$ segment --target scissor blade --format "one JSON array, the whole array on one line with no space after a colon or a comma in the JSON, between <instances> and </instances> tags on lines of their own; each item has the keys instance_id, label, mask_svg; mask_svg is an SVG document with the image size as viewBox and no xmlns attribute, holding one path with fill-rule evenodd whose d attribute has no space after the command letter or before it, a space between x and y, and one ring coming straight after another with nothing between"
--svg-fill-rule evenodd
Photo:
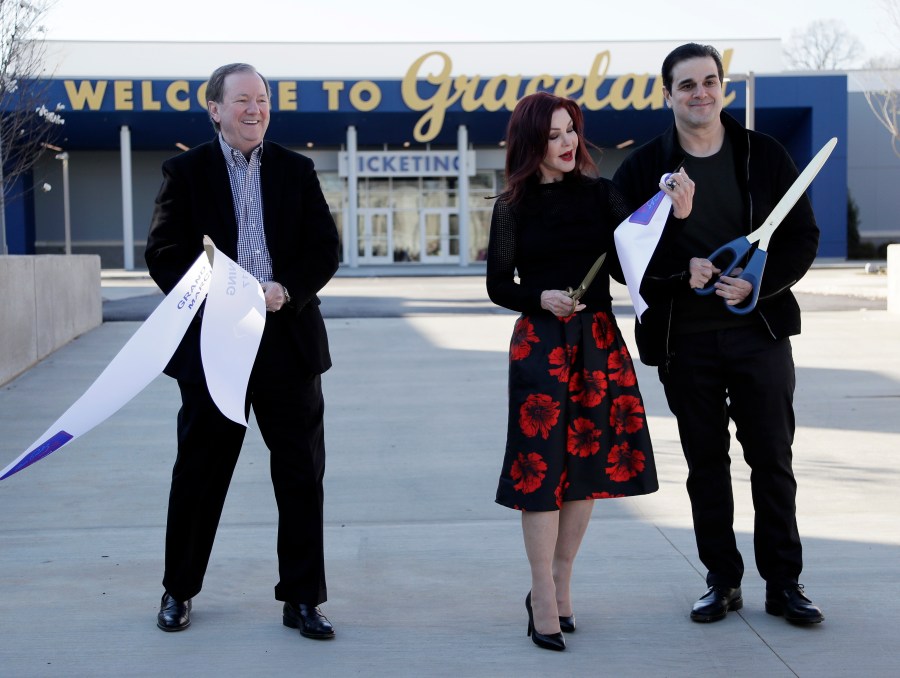
<instances>
[{"instance_id":1,"label":"scissor blade","mask_svg":"<svg viewBox=\"0 0 900 678\"><path fill-rule=\"evenodd\" d=\"M826 162L838 142L837 137L832 137L813 158L778 203L760 227L747 237L752 242L758 240L760 249L767 250L770 237L774 231L787 215L806 190Z\"/></svg>"},{"instance_id":2,"label":"scissor blade","mask_svg":"<svg viewBox=\"0 0 900 678\"><path fill-rule=\"evenodd\" d=\"M573 291L570 296L574 299L578 300L583 296L604 263L607 254L605 251L595 262L578 288Z\"/></svg>"}]
</instances>

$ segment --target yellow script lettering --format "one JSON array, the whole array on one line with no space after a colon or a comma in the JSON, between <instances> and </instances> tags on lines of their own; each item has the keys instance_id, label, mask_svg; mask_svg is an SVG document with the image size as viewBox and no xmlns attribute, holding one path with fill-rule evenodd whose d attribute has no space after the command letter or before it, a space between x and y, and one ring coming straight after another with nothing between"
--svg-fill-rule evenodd
<instances>
[{"instance_id":1,"label":"yellow script lettering","mask_svg":"<svg viewBox=\"0 0 900 678\"><path fill-rule=\"evenodd\" d=\"M449 56L443 52L435 51L427 53L415 61L408 70L401 83L401 93L404 103L413 111L426 111L415 125L413 133L416 140L423 143L433 140L439 133L443 125L446 111L463 93L458 89L451 94L451 81L449 77L452 66ZM430 98L423 98L419 96L417 85L419 71L429 57L438 57L444 64L438 73L430 72L425 79L430 84L439 86L437 90Z\"/></svg>"}]
</instances>

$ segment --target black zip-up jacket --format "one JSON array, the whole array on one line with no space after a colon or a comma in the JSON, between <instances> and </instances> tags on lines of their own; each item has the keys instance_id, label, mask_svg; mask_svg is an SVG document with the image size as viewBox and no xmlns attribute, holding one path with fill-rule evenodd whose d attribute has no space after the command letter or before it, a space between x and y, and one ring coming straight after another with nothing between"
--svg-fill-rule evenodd
<instances>
[{"instance_id":1,"label":"black zip-up jacket","mask_svg":"<svg viewBox=\"0 0 900 678\"><path fill-rule=\"evenodd\" d=\"M774 233L770 242L757 305L751 316L763 323L774 340L800 333L801 325L799 305L790 289L809 269L817 254L819 232L808 196L803 195ZM746 129L727 113L721 112L721 119L734 150L735 170L742 195L743 232L748 234L760 226L800 173L781 144L768 135ZM665 365L670 353L669 342L674 301L677 296L695 293L689 287L689 260L681 260L671 245L680 237L684 222L670 214L659 243L648 265L640 290L649 307L636 324L636 341L641 361L648 365ZM660 176L678 168L685 158L673 124L666 132L635 150L620 166L613 179L634 211L657 192ZM712 253L698 252L694 256L705 257Z\"/></svg>"}]
</instances>

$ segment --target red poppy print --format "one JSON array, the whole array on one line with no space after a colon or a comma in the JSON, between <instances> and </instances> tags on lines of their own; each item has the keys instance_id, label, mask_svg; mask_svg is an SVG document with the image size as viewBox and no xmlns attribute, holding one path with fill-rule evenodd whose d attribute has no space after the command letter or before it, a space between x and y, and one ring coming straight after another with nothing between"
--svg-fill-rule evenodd
<instances>
[{"instance_id":1,"label":"red poppy print","mask_svg":"<svg viewBox=\"0 0 900 678\"><path fill-rule=\"evenodd\" d=\"M599 499L616 498L620 498L626 496L623 494L612 494L608 492L604 491L602 492L596 492L589 496L588 499Z\"/></svg>"},{"instance_id":2,"label":"red poppy print","mask_svg":"<svg viewBox=\"0 0 900 678\"><path fill-rule=\"evenodd\" d=\"M624 442L620 445L613 445L608 455L607 462L612 465L606 469L606 473L610 476L610 479L616 482L625 482L634 477L639 473L643 471L645 467L645 457L644 453L638 450L632 450L627 442Z\"/></svg>"},{"instance_id":3,"label":"red poppy print","mask_svg":"<svg viewBox=\"0 0 900 678\"><path fill-rule=\"evenodd\" d=\"M560 413L559 409L560 403L552 399L548 394L530 394L520 410L519 424L522 431L527 437L534 437L539 434L546 440L552 427L557 423Z\"/></svg>"},{"instance_id":4,"label":"red poppy print","mask_svg":"<svg viewBox=\"0 0 900 678\"><path fill-rule=\"evenodd\" d=\"M610 424L618 435L624 432L633 433L641 429L644 424L643 417L644 413L644 409L639 398L628 395L624 395L614 399L611 405L610 412Z\"/></svg>"},{"instance_id":5,"label":"red poppy print","mask_svg":"<svg viewBox=\"0 0 900 678\"><path fill-rule=\"evenodd\" d=\"M606 374L600 370L581 373L572 376L570 383L571 400L585 407L596 407L605 399L608 385Z\"/></svg>"},{"instance_id":6,"label":"red poppy print","mask_svg":"<svg viewBox=\"0 0 900 678\"><path fill-rule=\"evenodd\" d=\"M561 475L559 483L555 491L555 499L557 508L562 508L563 499L565 491L571 484L567 481L567 469L564 468Z\"/></svg>"},{"instance_id":7,"label":"red poppy print","mask_svg":"<svg viewBox=\"0 0 900 678\"><path fill-rule=\"evenodd\" d=\"M634 386L637 382L635 373L626 348L622 347L621 351L613 351L609 353L608 362L609 378L623 387Z\"/></svg>"},{"instance_id":8,"label":"red poppy print","mask_svg":"<svg viewBox=\"0 0 900 678\"><path fill-rule=\"evenodd\" d=\"M601 435L601 431L597 429L595 425L590 419L584 418L576 418L572 423L568 430L567 443L567 449L570 454L581 457L587 457L596 454L600 449L599 439Z\"/></svg>"},{"instance_id":9,"label":"red poppy print","mask_svg":"<svg viewBox=\"0 0 900 678\"><path fill-rule=\"evenodd\" d=\"M570 367L574 363L578 348L577 346L569 346L563 347L561 346L554 349L549 356L549 363L556 366L548 370L550 374L556 376L559 382L564 383L569 381Z\"/></svg>"},{"instance_id":10,"label":"red poppy print","mask_svg":"<svg viewBox=\"0 0 900 678\"><path fill-rule=\"evenodd\" d=\"M605 350L614 344L616 338L615 327L606 314L601 312L594 315L594 321L592 327L592 332L597 348Z\"/></svg>"},{"instance_id":11,"label":"red poppy print","mask_svg":"<svg viewBox=\"0 0 900 678\"><path fill-rule=\"evenodd\" d=\"M536 491L540 486L546 476L547 464L543 459L540 454L533 452L525 454L519 453L517 459L513 462L510 473L511 477L517 481L513 488L526 494Z\"/></svg>"},{"instance_id":12,"label":"red poppy print","mask_svg":"<svg viewBox=\"0 0 900 678\"><path fill-rule=\"evenodd\" d=\"M540 343L540 340L534 331L534 325L527 318L523 317L516 322L511 340L510 349L510 360L521 360L529 356L532 348L531 343Z\"/></svg>"}]
</instances>

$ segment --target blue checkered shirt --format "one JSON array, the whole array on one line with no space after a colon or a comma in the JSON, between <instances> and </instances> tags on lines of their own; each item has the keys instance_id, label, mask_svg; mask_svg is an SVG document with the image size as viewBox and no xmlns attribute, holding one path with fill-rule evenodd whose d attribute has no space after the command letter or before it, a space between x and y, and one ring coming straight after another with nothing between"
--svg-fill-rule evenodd
<instances>
[{"instance_id":1,"label":"blue checkered shirt","mask_svg":"<svg viewBox=\"0 0 900 678\"><path fill-rule=\"evenodd\" d=\"M267 282L273 280L272 263L265 236L260 181L260 173L262 145L254 149L249 160L239 151L229 146L220 134L219 139L225 158L229 176L236 220L238 225L237 263L251 274L260 282Z\"/></svg>"}]
</instances>

